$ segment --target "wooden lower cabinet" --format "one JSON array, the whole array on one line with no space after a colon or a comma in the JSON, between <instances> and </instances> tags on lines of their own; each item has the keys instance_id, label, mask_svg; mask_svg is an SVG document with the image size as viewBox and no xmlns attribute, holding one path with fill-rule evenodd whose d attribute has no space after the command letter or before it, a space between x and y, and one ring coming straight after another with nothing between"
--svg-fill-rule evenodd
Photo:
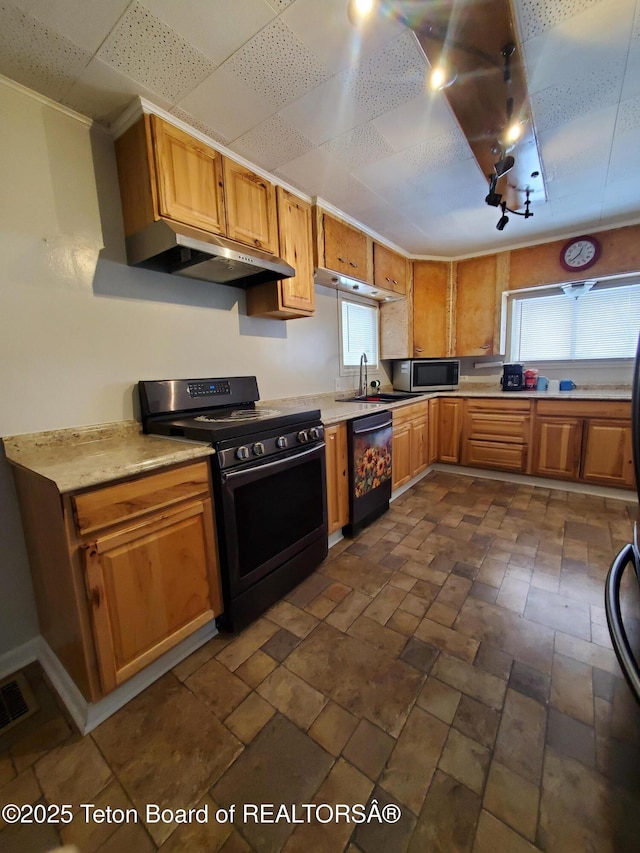
<instances>
[{"instance_id":1,"label":"wooden lower cabinet","mask_svg":"<svg viewBox=\"0 0 640 853\"><path fill-rule=\"evenodd\" d=\"M465 400L465 409L462 446L462 464L492 469L525 472L527 467L530 427L530 401L524 400L481 399L483 400Z\"/></svg>"},{"instance_id":2,"label":"wooden lower cabinet","mask_svg":"<svg viewBox=\"0 0 640 853\"><path fill-rule=\"evenodd\" d=\"M621 488L634 488L630 402L539 401L537 405L537 415L534 422L533 459L532 474L568 480L574 480Z\"/></svg>"},{"instance_id":3,"label":"wooden lower cabinet","mask_svg":"<svg viewBox=\"0 0 640 853\"><path fill-rule=\"evenodd\" d=\"M456 464L460 463L462 421L463 407L464 400L460 398L451 398L443 397L438 400L437 433L438 461Z\"/></svg>"},{"instance_id":4,"label":"wooden lower cabinet","mask_svg":"<svg viewBox=\"0 0 640 853\"><path fill-rule=\"evenodd\" d=\"M349 522L348 468L347 433L346 423L342 422L338 424L325 427L324 431L326 450L326 470L328 533L330 534L341 528Z\"/></svg>"},{"instance_id":5,"label":"wooden lower cabinet","mask_svg":"<svg viewBox=\"0 0 640 853\"><path fill-rule=\"evenodd\" d=\"M397 489L426 469L429 464L429 405L428 400L420 403L408 405L393 411L392 484L392 490Z\"/></svg>"},{"instance_id":6,"label":"wooden lower cabinet","mask_svg":"<svg viewBox=\"0 0 640 853\"><path fill-rule=\"evenodd\" d=\"M223 611L208 461L173 468L73 495L60 495L54 485L30 471L14 470L31 566L42 634L87 699L94 703Z\"/></svg>"}]
</instances>

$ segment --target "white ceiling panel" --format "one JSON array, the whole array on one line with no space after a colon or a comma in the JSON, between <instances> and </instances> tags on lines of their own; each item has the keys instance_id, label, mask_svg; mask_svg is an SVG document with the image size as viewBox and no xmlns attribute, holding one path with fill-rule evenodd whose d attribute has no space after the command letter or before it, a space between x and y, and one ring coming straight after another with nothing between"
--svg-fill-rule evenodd
<instances>
[{"instance_id":1,"label":"white ceiling panel","mask_svg":"<svg viewBox=\"0 0 640 853\"><path fill-rule=\"evenodd\" d=\"M366 124L345 133L325 143L321 146L324 150L338 158L348 169L356 166L375 162L395 152L389 144L372 124Z\"/></svg>"},{"instance_id":2,"label":"white ceiling panel","mask_svg":"<svg viewBox=\"0 0 640 853\"><path fill-rule=\"evenodd\" d=\"M352 90L346 88L345 80L348 72L342 72L328 80L279 112L291 125L302 132L317 145L321 144L367 122L370 118L368 112L357 103Z\"/></svg>"},{"instance_id":3,"label":"white ceiling panel","mask_svg":"<svg viewBox=\"0 0 640 853\"><path fill-rule=\"evenodd\" d=\"M636 37L631 43L627 59L621 98L624 99L640 94L640 37Z\"/></svg>"},{"instance_id":4,"label":"white ceiling panel","mask_svg":"<svg viewBox=\"0 0 640 853\"><path fill-rule=\"evenodd\" d=\"M283 163L295 159L313 148L312 143L298 131L293 128L279 115L275 114L235 140L231 146L232 150L267 170L273 170Z\"/></svg>"},{"instance_id":5,"label":"white ceiling panel","mask_svg":"<svg viewBox=\"0 0 640 853\"><path fill-rule=\"evenodd\" d=\"M60 99L82 73L91 58L91 54L75 44L66 36L48 27L32 16L8 4L1 4L0 9L0 73L5 75L56 100Z\"/></svg>"},{"instance_id":6,"label":"white ceiling panel","mask_svg":"<svg viewBox=\"0 0 640 853\"><path fill-rule=\"evenodd\" d=\"M269 3L278 14L286 10L291 4L295 0L268 0Z\"/></svg>"},{"instance_id":7,"label":"white ceiling panel","mask_svg":"<svg viewBox=\"0 0 640 853\"><path fill-rule=\"evenodd\" d=\"M372 123L397 151L412 147L433 137L439 136L459 126L446 100L441 93L432 93L428 91L422 91L417 96L395 108L374 119Z\"/></svg>"},{"instance_id":8,"label":"white ceiling panel","mask_svg":"<svg viewBox=\"0 0 640 853\"><path fill-rule=\"evenodd\" d=\"M601 0L521 0L515 5L521 38L525 41L551 29L597 5Z\"/></svg>"},{"instance_id":9,"label":"white ceiling panel","mask_svg":"<svg viewBox=\"0 0 640 853\"><path fill-rule=\"evenodd\" d=\"M582 188L572 194L550 201L550 208L555 224L566 224L572 220L576 227L587 226L594 226L599 224L602 207L602 194L590 188ZM579 214L574 213L579 208Z\"/></svg>"},{"instance_id":10,"label":"white ceiling panel","mask_svg":"<svg viewBox=\"0 0 640 853\"><path fill-rule=\"evenodd\" d=\"M624 65L629 48L630 32L634 16L636 0L616 0L616 13L612 16L609 4L601 2L591 6L585 11L567 19L558 26L547 30L541 35L526 42L524 48L527 66L531 71L527 81L529 93L535 93L552 86L567 76L567 69L571 69L572 79L587 74L593 69L609 66L615 62ZM555 3L559 7L565 4Z\"/></svg>"},{"instance_id":11,"label":"white ceiling panel","mask_svg":"<svg viewBox=\"0 0 640 853\"><path fill-rule=\"evenodd\" d=\"M403 33L404 28L398 21L385 17L375 17L364 26L356 29L349 24L347 16L347 4L342 0L295 0L283 14L282 18L333 74L359 62L365 57L380 49L385 43Z\"/></svg>"},{"instance_id":12,"label":"white ceiling panel","mask_svg":"<svg viewBox=\"0 0 640 853\"><path fill-rule=\"evenodd\" d=\"M282 20L277 18L259 32L232 56L225 66L230 73L236 76L257 94L269 101L274 107L279 108L295 100L317 86L329 77L330 73Z\"/></svg>"},{"instance_id":13,"label":"white ceiling panel","mask_svg":"<svg viewBox=\"0 0 640 853\"><path fill-rule=\"evenodd\" d=\"M170 109L171 103L120 72L106 63L94 57L62 99L63 103L73 109L98 121L107 123L113 120L124 110L134 97L138 96L155 101L162 109Z\"/></svg>"},{"instance_id":14,"label":"white ceiling panel","mask_svg":"<svg viewBox=\"0 0 640 853\"><path fill-rule=\"evenodd\" d=\"M625 64L623 60L615 59L600 66L591 68L583 74L549 87L532 95L531 102L534 121L539 133L560 126L581 116L593 113L620 100Z\"/></svg>"},{"instance_id":15,"label":"white ceiling panel","mask_svg":"<svg viewBox=\"0 0 640 853\"><path fill-rule=\"evenodd\" d=\"M129 4L131 0L110 0L104 3L94 4L81 0L27 0L27 3L15 3L50 29L61 32L76 45L93 54L100 46Z\"/></svg>"},{"instance_id":16,"label":"white ceiling panel","mask_svg":"<svg viewBox=\"0 0 640 853\"><path fill-rule=\"evenodd\" d=\"M229 144L230 140L226 137L204 123L196 119L191 115L180 108L181 107L173 106L168 111L178 119L188 124L209 138L225 146Z\"/></svg>"},{"instance_id":17,"label":"white ceiling panel","mask_svg":"<svg viewBox=\"0 0 640 853\"><path fill-rule=\"evenodd\" d=\"M614 141L611 150L611 156L609 164L608 179L614 183L621 182L630 169L640 172L640 128L637 124L634 128L618 135Z\"/></svg>"},{"instance_id":18,"label":"white ceiling panel","mask_svg":"<svg viewBox=\"0 0 640 853\"><path fill-rule=\"evenodd\" d=\"M264 0L217 0L213 3L209 0L143 0L145 6L217 65L223 63L234 52L241 47L275 17L276 11Z\"/></svg>"},{"instance_id":19,"label":"white ceiling panel","mask_svg":"<svg viewBox=\"0 0 640 853\"><path fill-rule=\"evenodd\" d=\"M181 109L206 125L210 126L228 140L233 140L263 121L275 112L274 108L235 76L229 73L223 64L176 105Z\"/></svg>"},{"instance_id":20,"label":"white ceiling panel","mask_svg":"<svg viewBox=\"0 0 640 853\"><path fill-rule=\"evenodd\" d=\"M139 2L132 3L96 54L101 59L154 92L175 103L196 86L215 69L215 64L162 21L150 12Z\"/></svg>"}]
</instances>

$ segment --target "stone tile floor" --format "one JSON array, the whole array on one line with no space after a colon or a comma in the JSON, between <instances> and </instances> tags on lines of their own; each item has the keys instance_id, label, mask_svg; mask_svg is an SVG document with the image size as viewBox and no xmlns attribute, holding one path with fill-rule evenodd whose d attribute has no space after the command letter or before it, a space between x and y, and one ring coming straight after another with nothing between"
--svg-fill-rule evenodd
<instances>
[{"instance_id":1,"label":"stone tile floor","mask_svg":"<svg viewBox=\"0 0 640 853\"><path fill-rule=\"evenodd\" d=\"M389 512L354 539L339 542L321 568L239 636L220 635L189 657L84 739L75 733L35 665L27 670L41 705L39 713L0 737L0 804L71 804L74 817L69 824L0 825L0 851L45 851L61 843L75 844L82 851L309 851L381 853L424 851L488 853L618 851L640 850L640 714L621 676L609 641L603 605L603 581L613 554L629 539L637 507L626 502L435 471L393 503ZM398 822L364 822L330 821L337 804L374 806L396 805L402 814ZM284 806L302 822L243 820L244 804ZM173 810L199 807L201 823L161 822L146 813L147 803ZM82 803L113 812L111 823L86 818ZM640 624L638 601L630 585L625 598L628 617ZM302 804L327 804L307 822ZM225 821L235 805L235 821Z\"/></svg>"}]
</instances>

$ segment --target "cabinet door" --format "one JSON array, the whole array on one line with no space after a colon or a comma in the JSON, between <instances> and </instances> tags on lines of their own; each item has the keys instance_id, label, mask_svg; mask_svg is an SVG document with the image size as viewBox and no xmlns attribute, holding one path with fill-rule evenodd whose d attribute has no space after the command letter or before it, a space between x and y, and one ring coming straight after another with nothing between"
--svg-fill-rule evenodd
<instances>
[{"instance_id":1,"label":"cabinet door","mask_svg":"<svg viewBox=\"0 0 640 853\"><path fill-rule=\"evenodd\" d=\"M583 420L579 418L551 418L538 416L535 422L534 435L534 453L532 469L532 473L543 476L564 479L576 479L579 475Z\"/></svg>"},{"instance_id":2,"label":"cabinet door","mask_svg":"<svg viewBox=\"0 0 640 853\"><path fill-rule=\"evenodd\" d=\"M152 516L132 527L99 537L96 541L85 546L87 589L92 614L100 677L105 693L112 690L220 613L222 608L211 500L205 499L172 511Z\"/></svg>"},{"instance_id":3,"label":"cabinet door","mask_svg":"<svg viewBox=\"0 0 640 853\"><path fill-rule=\"evenodd\" d=\"M449 276L450 264L445 262L415 261L413 267L413 344L415 357L443 357L448 355L448 319L450 306L449 289Z\"/></svg>"},{"instance_id":4,"label":"cabinet door","mask_svg":"<svg viewBox=\"0 0 640 853\"><path fill-rule=\"evenodd\" d=\"M395 490L411 479L411 427L409 423L405 423L398 425L394 425L393 430L392 459L392 489Z\"/></svg>"},{"instance_id":5,"label":"cabinet door","mask_svg":"<svg viewBox=\"0 0 640 853\"><path fill-rule=\"evenodd\" d=\"M498 314L500 307L496 299L497 259L495 255L460 261L456 264L456 297L455 354L459 356L484 355L494 354L499 348L496 343L498 331Z\"/></svg>"},{"instance_id":6,"label":"cabinet door","mask_svg":"<svg viewBox=\"0 0 640 853\"><path fill-rule=\"evenodd\" d=\"M424 419L417 419L411 422L411 476L413 477L420 473L427 468L429 463L428 440L428 423L426 418Z\"/></svg>"},{"instance_id":7,"label":"cabinet door","mask_svg":"<svg viewBox=\"0 0 640 853\"><path fill-rule=\"evenodd\" d=\"M634 481L631 430L631 422L624 420L604 420L588 419L585 425L582 470L582 479L588 482L620 487L633 487Z\"/></svg>"},{"instance_id":8,"label":"cabinet door","mask_svg":"<svg viewBox=\"0 0 640 853\"><path fill-rule=\"evenodd\" d=\"M438 435L439 399L437 398L429 399L428 414L428 463L431 464L438 460Z\"/></svg>"},{"instance_id":9,"label":"cabinet door","mask_svg":"<svg viewBox=\"0 0 640 853\"><path fill-rule=\"evenodd\" d=\"M278 239L277 212L275 187L260 176L228 158L224 158L224 174L226 206L227 235L232 239L274 254L278 251Z\"/></svg>"},{"instance_id":10,"label":"cabinet door","mask_svg":"<svg viewBox=\"0 0 640 853\"><path fill-rule=\"evenodd\" d=\"M277 194L280 235L280 251L282 258L292 265L296 271L295 277L282 280L282 301L285 308L295 309L311 313L314 309L314 285L311 217L311 206L278 186Z\"/></svg>"},{"instance_id":11,"label":"cabinet door","mask_svg":"<svg viewBox=\"0 0 640 853\"><path fill-rule=\"evenodd\" d=\"M222 157L220 153L181 130L153 115L151 119L155 159L155 168L158 191L158 211L161 216L218 234L225 234L224 200L222 170Z\"/></svg>"},{"instance_id":12,"label":"cabinet door","mask_svg":"<svg viewBox=\"0 0 640 853\"><path fill-rule=\"evenodd\" d=\"M379 287L406 295L408 272L408 262L404 257L384 246L374 242L373 246L374 284Z\"/></svg>"},{"instance_id":13,"label":"cabinet door","mask_svg":"<svg viewBox=\"0 0 640 853\"><path fill-rule=\"evenodd\" d=\"M327 494L328 532L331 533L347 524L349 519L347 434L345 422L325 428Z\"/></svg>"},{"instance_id":14,"label":"cabinet door","mask_svg":"<svg viewBox=\"0 0 640 853\"><path fill-rule=\"evenodd\" d=\"M441 398L438 403L438 459L443 462L454 463L460 463L460 446L462 419L462 406L463 400L457 399Z\"/></svg>"},{"instance_id":15,"label":"cabinet door","mask_svg":"<svg viewBox=\"0 0 640 853\"><path fill-rule=\"evenodd\" d=\"M324 213L323 219L324 239L324 263L327 268L367 282L372 283L372 275L368 255L368 238L364 233Z\"/></svg>"}]
</instances>

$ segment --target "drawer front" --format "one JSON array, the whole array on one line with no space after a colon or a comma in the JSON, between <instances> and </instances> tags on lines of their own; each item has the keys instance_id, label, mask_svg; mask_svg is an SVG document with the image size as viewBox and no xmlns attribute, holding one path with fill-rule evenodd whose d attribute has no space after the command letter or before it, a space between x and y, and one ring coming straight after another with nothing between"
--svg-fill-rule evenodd
<instances>
[{"instance_id":1,"label":"drawer front","mask_svg":"<svg viewBox=\"0 0 640 853\"><path fill-rule=\"evenodd\" d=\"M207 494L209 487L209 476L208 463L203 462L181 467L76 495L72 499L78 529L81 535L87 535L103 528L133 520L154 511L160 511L182 501Z\"/></svg>"},{"instance_id":2,"label":"drawer front","mask_svg":"<svg viewBox=\"0 0 640 853\"><path fill-rule=\"evenodd\" d=\"M494 442L469 440L466 444L466 457L464 464L492 469L507 470L517 472L522 472L526 471L527 447L521 444L509 444Z\"/></svg>"},{"instance_id":3,"label":"drawer front","mask_svg":"<svg viewBox=\"0 0 640 853\"><path fill-rule=\"evenodd\" d=\"M403 424L416 419L427 419L429 406L429 401L427 400L422 402L408 405L393 410L392 415L394 424Z\"/></svg>"},{"instance_id":4,"label":"drawer front","mask_svg":"<svg viewBox=\"0 0 640 853\"><path fill-rule=\"evenodd\" d=\"M577 417L608 418L631 418L631 401L614 402L610 401L588 400L538 400L537 405L537 414L542 415Z\"/></svg>"},{"instance_id":5,"label":"drawer front","mask_svg":"<svg viewBox=\"0 0 640 853\"><path fill-rule=\"evenodd\" d=\"M467 438L491 441L502 443L526 443L529 433L530 420L528 414L513 414L508 416L499 413L467 412Z\"/></svg>"},{"instance_id":6,"label":"drawer front","mask_svg":"<svg viewBox=\"0 0 640 853\"><path fill-rule=\"evenodd\" d=\"M531 406L530 400L526 399L506 399L500 398L493 399L485 398L476 400L467 398L466 405L468 412L498 412L513 413L529 413Z\"/></svg>"}]
</instances>

